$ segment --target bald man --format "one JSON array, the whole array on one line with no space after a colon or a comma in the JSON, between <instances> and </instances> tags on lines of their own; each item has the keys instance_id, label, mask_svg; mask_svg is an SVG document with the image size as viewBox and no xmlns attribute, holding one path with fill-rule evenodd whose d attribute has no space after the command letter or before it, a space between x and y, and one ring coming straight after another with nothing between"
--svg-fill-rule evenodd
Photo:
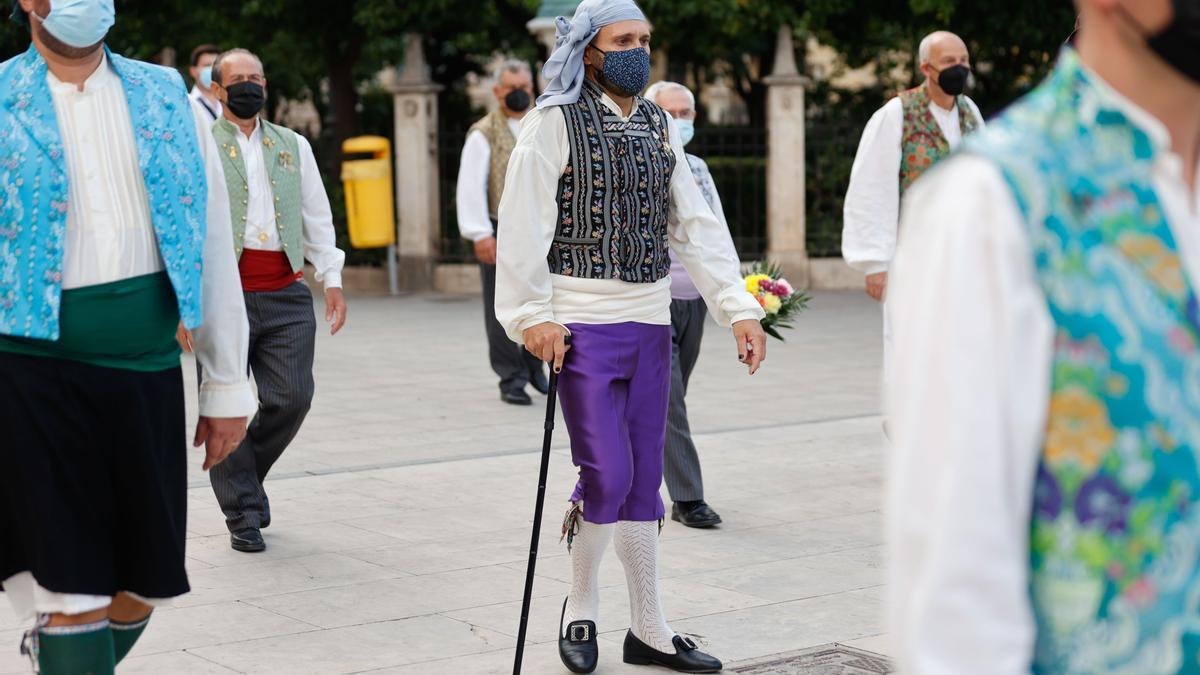
<instances>
[{"instance_id":1,"label":"bald man","mask_svg":"<svg viewBox=\"0 0 1200 675\"><path fill-rule=\"evenodd\" d=\"M1200 2L1191 0L1077 0L1082 17L1075 47L1065 48L1051 77L915 186L906 200L891 292L896 319L895 358L889 404L893 440L887 506L891 636L900 672L927 674L1114 673L1158 675L1200 672L1200 411L1200 316L1195 293L1200 278Z\"/></svg>"},{"instance_id":2,"label":"bald man","mask_svg":"<svg viewBox=\"0 0 1200 675\"><path fill-rule=\"evenodd\" d=\"M866 274L866 293L874 299L884 303L884 366L886 374L891 348L891 322L886 303L888 271L896 248L901 199L912 184L926 171L957 148L965 136L985 126L976 104L964 94L971 76L971 62L966 43L953 33L939 31L926 36L919 45L919 68L925 79L922 84L893 98L872 117L863 132L844 203L843 256L848 265Z\"/></svg>"}]
</instances>

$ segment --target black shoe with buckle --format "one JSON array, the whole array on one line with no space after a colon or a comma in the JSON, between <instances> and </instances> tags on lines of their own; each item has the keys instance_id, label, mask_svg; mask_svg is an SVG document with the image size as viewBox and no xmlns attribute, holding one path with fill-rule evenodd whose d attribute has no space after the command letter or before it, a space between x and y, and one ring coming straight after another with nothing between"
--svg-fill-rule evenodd
<instances>
[{"instance_id":1,"label":"black shoe with buckle","mask_svg":"<svg viewBox=\"0 0 1200 675\"><path fill-rule=\"evenodd\" d=\"M721 661L699 650L697 646L691 639L676 634L672 640L677 653L671 654L661 652L645 644L630 631L626 636L624 644L624 662L633 665L655 665L685 673L719 673L723 668Z\"/></svg>"},{"instance_id":2,"label":"black shoe with buckle","mask_svg":"<svg viewBox=\"0 0 1200 675\"><path fill-rule=\"evenodd\" d=\"M562 637L561 631L562 621L565 617L567 600L564 600L563 610L560 625L559 651L562 662L572 673L591 673L595 671L598 661L598 645L595 622L588 620L573 621L566 626L566 636Z\"/></svg>"}]
</instances>

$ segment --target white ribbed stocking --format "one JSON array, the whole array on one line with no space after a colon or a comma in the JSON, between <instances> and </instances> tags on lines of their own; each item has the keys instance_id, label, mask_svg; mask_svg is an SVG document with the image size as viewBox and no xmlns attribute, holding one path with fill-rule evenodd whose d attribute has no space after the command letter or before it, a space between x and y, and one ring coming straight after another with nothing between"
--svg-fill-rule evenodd
<instances>
[{"instance_id":1,"label":"white ribbed stocking","mask_svg":"<svg viewBox=\"0 0 1200 675\"><path fill-rule=\"evenodd\" d=\"M617 525L615 537L616 552L624 567L629 590L631 609L631 629L635 637L654 649L667 654L676 654L672 640L675 635L666 622L659 591L657 565L658 559L659 523L655 521L645 522L619 521Z\"/></svg>"},{"instance_id":2,"label":"white ribbed stocking","mask_svg":"<svg viewBox=\"0 0 1200 675\"><path fill-rule=\"evenodd\" d=\"M597 621L600 601L599 584L599 571L603 555L613 539L616 524L595 524L584 521L581 515L578 525L578 532L574 537L570 554L572 566L572 581L563 622L560 627L560 635L565 637L567 625L573 621L582 620Z\"/></svg>"}]
</instances>

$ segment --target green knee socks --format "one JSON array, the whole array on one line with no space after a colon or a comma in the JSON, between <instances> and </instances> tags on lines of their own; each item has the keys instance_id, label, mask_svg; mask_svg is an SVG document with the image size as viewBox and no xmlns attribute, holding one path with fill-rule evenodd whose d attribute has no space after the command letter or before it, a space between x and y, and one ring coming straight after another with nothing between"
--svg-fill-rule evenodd
<instances>
[{"instance_id":1,"label":"green knee socks","mask_svg":"<svg viewBox=\"0 0 1200 675\"><path fill-rule=\"evenodd\" d=\"M120 663L133 647L144 631L150 619L150 615L141 620L131 623L122 623L110 620L115 663Z\"/></svg>"},{"instance_id":2,"label":"green knee socks","mask_svg":"<svg viewBox=\"0 0 1200 675\"><path fill-rule=\"evenodd\" d=\"M108 619L89 624L68 626L45 626L38 629L37 644L37 653L39 668L42 675L113 675L115 666L114 643Z\"/></svg>"}]
</instances>

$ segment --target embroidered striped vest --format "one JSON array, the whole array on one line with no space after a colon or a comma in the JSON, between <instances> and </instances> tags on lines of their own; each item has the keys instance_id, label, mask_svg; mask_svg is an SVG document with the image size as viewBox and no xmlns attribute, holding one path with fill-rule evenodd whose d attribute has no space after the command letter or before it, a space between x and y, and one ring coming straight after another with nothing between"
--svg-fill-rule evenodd
<instances>
[{"instance_id":1,"label":"embroidered striped vest","mask_svg":"<svg viewBox=\"0 0 1200 675\"><path fill-rule=\"evenodd\" d=\"M604 105L600 88L587 80L577 103L562 107L571 146L569 162L559 182L559 223L548 258L551 273L582 278L615 279L638 283L654 283L669 275L670 263L667 238L667 223L670 206L670 183L677 159L669 143L667 114L656 105L638 96L633 115L627 122Z\"/></svg>"}]
</instances>

